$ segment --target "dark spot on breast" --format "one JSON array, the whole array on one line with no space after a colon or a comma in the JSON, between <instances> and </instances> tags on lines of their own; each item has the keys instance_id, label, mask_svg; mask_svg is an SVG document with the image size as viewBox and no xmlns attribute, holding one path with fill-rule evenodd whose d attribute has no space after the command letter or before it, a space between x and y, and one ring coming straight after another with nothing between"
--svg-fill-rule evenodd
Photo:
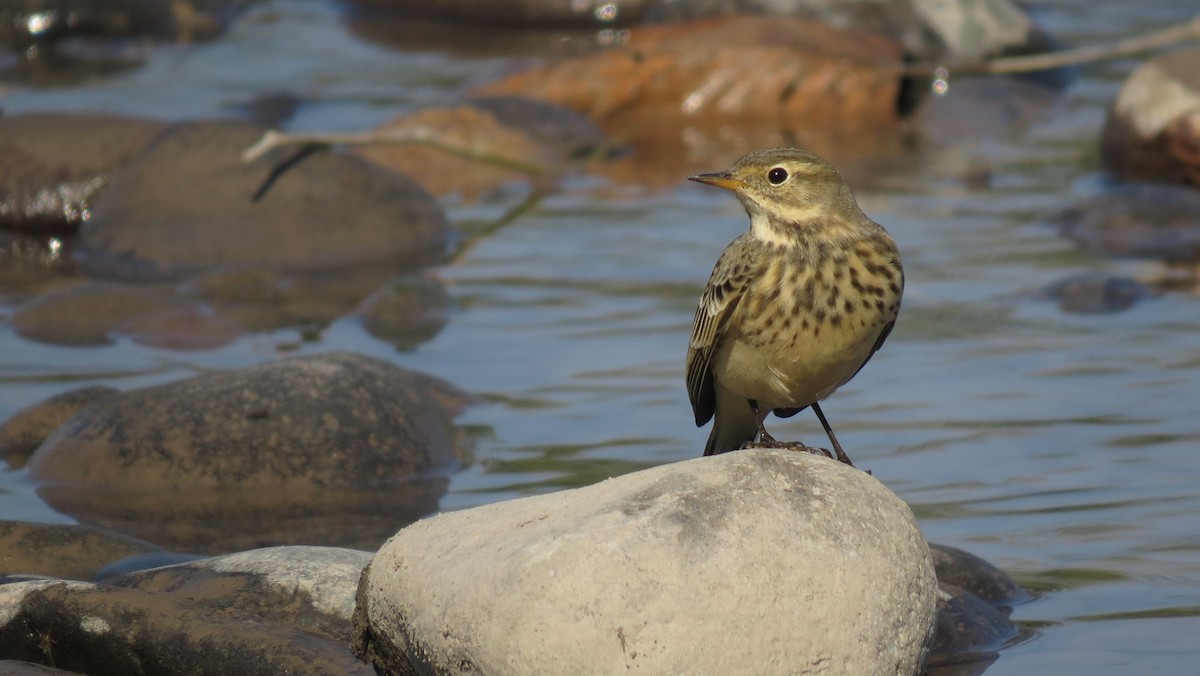
<instances>
[{"instance_id":1,"label":"dark spot on breast","mask_svg":"<svg viewBox=\"0 0 1200 676\"><path fill-rule=\"evenodd\" d=\"M815 310L814 317L815 320L818 324L823 323L826 317L826 313L824 309L819 308Z\"/></svg>"},{"instance_id":2,"label":"dark spot on breast","mask_svg":"<svg viewBox=\"0 0 1200 676\"><path fill-rule=\"evenodd\" d=\"M842 320L842 316L839 314L833 314L829 319L831 326L837 327L841 325Z\"/></svg>"},{"instance_id":3,"label":"dark spot on breast","mask_svg":"<svg viewBox=\"0 0 1200 676\"><path fill-rule=\"evenodd\" d=\"M880 312L883 312L885 308L885 303L881 300L876 300L874 304L876 309Z\"/></svg>"},{"instance_id":4,"label":"dark spot on breast","mask_svg":"<svg viewBox=\"0 0 1200 676\"><path fill-rule=\"evenodd\" d=\"M855 310L855 306L851 300L848 299L844 301L843 307L844 311L848 314L852 314Z\"/></svg>"},{"instance_id":5,"label":"dark spot on breast","mask_svg":"<svg viewBox=\"0 0 1200 676\"><path fill-rule=\"evenodd\" d=\"M889 283L889 289L893 294L897 295L901 293L901 290L899 286L894 280Z\"/></svg>"}]
</instances>

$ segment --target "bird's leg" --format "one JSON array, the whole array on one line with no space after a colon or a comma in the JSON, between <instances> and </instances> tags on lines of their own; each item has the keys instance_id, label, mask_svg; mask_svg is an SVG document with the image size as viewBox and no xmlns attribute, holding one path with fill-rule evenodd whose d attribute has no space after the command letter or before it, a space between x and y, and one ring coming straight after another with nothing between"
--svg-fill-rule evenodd
<instances>
[{"instance_id":1,"label":"bird's leg","mask_svg":"<svg viewBox=\"0 0 1200 676\"><path fill-rule=\"evenodd\" d=\"M781 448L789 450L808 452L814 454L821 454L832 459L834 455L825 449L811 447L801 442L779 442L766 431L764 423L766 417L772 409L761 410L756 400L747 400L750 406L758 426L758 442L751 441L743 444L741 448Z\"/></svg>"},{"instance_id":2,"label":"bird's leg","mask_svg":"<svg viewBox=\"0 0 1200 676\"><path fill-rule=\"evenodd\" d=\"M767 431L764 424L765 418L771 410L769 409L760 412L759 406L756 400L750 399L748 402L756 421L758 429L759 442L763 444L777 444L776 440Z\"/></svg>"},{"instance_id":3,"label":"bird's leg","mask_svg":"<svg viewBox=\"0 0 1200 676\"><path fill-rule=\"evenodd\" d=\"M817 416L834 448L838 460L852 467L854 466L850 459L841 446L834 434L818 403L814 402L810 405Z\"/></svg>"}]
</instances>

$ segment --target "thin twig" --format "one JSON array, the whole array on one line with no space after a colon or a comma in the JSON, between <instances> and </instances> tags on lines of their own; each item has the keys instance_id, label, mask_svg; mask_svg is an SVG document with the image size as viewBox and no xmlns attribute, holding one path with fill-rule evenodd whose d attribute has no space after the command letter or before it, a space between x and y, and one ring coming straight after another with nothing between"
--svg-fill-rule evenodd
<instances>
[{"instance_id":1,"label":"thin twig","mask_svg":"<svg viewBox=\"0 0 1200 676\"><path fill-rule=\"evenodd\" d=\"M437 131L426 127L412 127L398 130L372 130L360 132L302 133L292 133L268 130L261 139L242 153L242 162L247 163L254 162L270 151L282 146L296 145L311 146L401 144L424 145L483 163L517 171L532 176L553 175L553 169L543 165L474 148L462 146L442 139Z\"/></svg>"},{"instance_id":2,"label":"thin twig","mask_svg":"<svg viewBox=\"0 0 1200 676\"><path fill-rule=\"evenodd\" d=\"M1200 39L1200 17L1196 17L1187 23L1101 45L1086 46L1073 49L1030 55L997 58L977 63L949 64L906 64L899 69L908 75L928 75L943 67L952 74L1007 74L1038 71L1111 59L1154 50L1175 44Z\"/></svg>"}]
</instances>

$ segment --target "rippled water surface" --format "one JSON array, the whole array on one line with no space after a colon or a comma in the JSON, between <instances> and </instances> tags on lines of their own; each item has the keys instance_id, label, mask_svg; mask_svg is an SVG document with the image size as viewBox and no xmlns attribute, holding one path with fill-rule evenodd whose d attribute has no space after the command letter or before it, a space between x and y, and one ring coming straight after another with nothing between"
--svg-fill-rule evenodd
<instances>
[{"instance_id":1,"label":"rippled water surface","mask_svg":"<svg viewBox=\"0 0 1200 676\"><path fill-rule=\"evenodd\" d=\"M908 283L902 315L889 342L858 377L823 406L852 457L911 504L930 540L970 550L1005 569L1043 596L1015 611L1016 620L1042 630L1038 638L1008 649L987 673L1197 673L1200 640L1200 298L1176 292L1113 315L1070 315L1037 296L1037 290L1072 273L1093 272L1138 276L1155 272L1149 264L1105 260L1077 251L1044 223L1045 216L1099 189L1096 142L1106 107L1136 58L1087 67L1062 95L1004 132L930 139L919 151L854 178L864 210L891 230L904 255ZM486 400L458 419L476 439L471 464L455 476L441 506L449 510L595 482L609 476L697 455L708 430L693 427L681 369L694 305L717 254L747 223L732 197L681 180L677 187L659 192L609 188L595 178L574 178L524 216L478 240L453 264L440 270L457 309L435 339L405 353L367 335L353 319L336 322L298 351L352 350L440 376ZM441 100L494 67L482 57L431 48L411 54L358 38L331 3L279 1L258 5L214 45L158 49L144 69L61 89L9 91L2 102L6 110L102 110L174 119L227 114L231 106L264 91L291 90L310 100L291 125L300 129L352 129L378 123L409 106ZM275 358L280 345L300 342L288 332L254 336L217 351L177 354L124 343L102 348L58 348L25 342L0 325L0 419L51 394L92 382L126 388ZM1184 21L1197 11L1181 2L1033 2L1043 25L1067 44L1103 41ZM0 509L6 518L64 521L41 503L18 472L0 475ZM519 195L450 209L451 218L465 225L500 217ZM823 441L821 430L808 412L774 425L778 437ZM963 180L983 170L986 182Z\"/></svg>"}]
</instances>

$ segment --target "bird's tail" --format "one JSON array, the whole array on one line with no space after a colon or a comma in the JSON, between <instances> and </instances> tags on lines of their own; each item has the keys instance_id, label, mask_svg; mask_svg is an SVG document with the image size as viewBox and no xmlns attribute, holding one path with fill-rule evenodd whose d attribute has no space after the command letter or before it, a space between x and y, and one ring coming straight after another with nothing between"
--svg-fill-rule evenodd
<instances>
[{"instance_id":1,"label":"bird's tail","mask_svg":"<svg viewBox=\"0 0 1200 676\"><path fill-rule=\"evenodd\" d=\"M743 444L754 440L758 431L758 425L747 400L739 396L729 393L718 387L716 392L715 413L712 427L704 452L705 456L716 455L741 448Z\"/></svg>"}]
</instances>

